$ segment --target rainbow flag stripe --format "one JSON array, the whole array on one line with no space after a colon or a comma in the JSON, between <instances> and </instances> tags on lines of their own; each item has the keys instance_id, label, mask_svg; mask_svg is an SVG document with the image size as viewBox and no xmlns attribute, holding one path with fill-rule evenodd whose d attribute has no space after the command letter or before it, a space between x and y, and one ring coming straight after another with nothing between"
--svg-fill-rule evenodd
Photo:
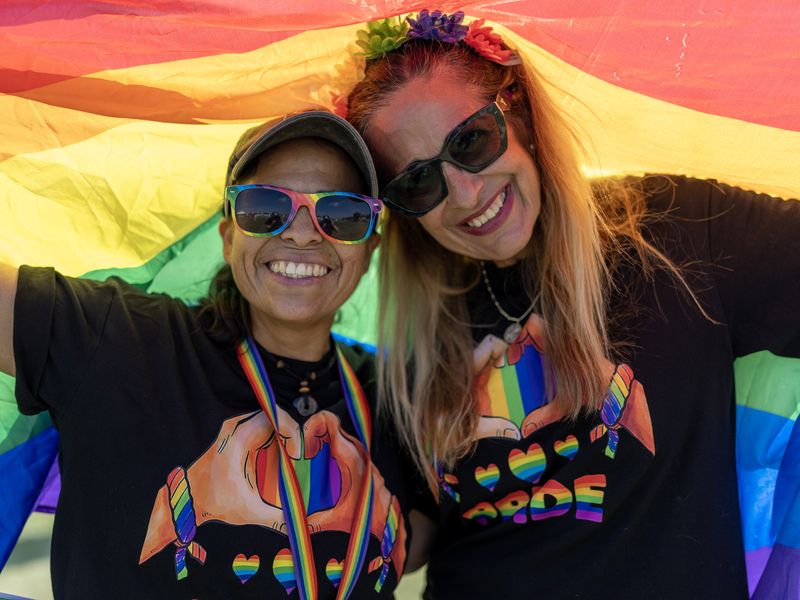
<instances>
[{"instance_id":1,"label":"rainbow flag stripe","mask_svg":"<svg viewBox=\"0 0 800 600\"><path fill-rule=\"evenodd\" d=\"M486 416L496 416L510 420L519 427L527 414L547 403L544 391L544 381L543 356L532 346L526 346L520 360L515 364L508 364L508 355L503 367L491 369L487 383L486 392L489 397L489 409Z\"/></svg>"},{"instance_id":2,"label":"rainbow flag stripe","mask_svg":"<svg viewBox=\"0 0 800 600\"><path fill-rule=\"evenodd\" d=\"M1 2L0 118L5 143L0 148L0 259L11 264L50 265L67 275L101 279L114 274L147 290L195 300L207 291L208 276L219 266L221 249L216 227L227 158L239 135L253 124L297 110L322 107L337 110L360 74L347 49L364 22L420 10L414 1L344 3L318 0L295 3L232 3L227 0L176 3L126 2L123 12L110 3L63 0L48 3L45 17L39 2ZM700 11L690 3L670 3L668 14L659 0L596 0L576 6L559 0L519 0L511 9L499 0L469 3L466 21L483 18L559 89L551 89L553 103L566 110L590 156L586 171L603 174L663 172L710 178L785 197L800 197L800 112L796 109L800 75L800 15L793 1L765 4L754 0L717 0L713 10ZM737 361L737 437L742 514L751 593L772 599L792 597L773 588L787 556L800 550L793 483L795 410L785 410L780 397L799 397L797 370L780 359L757 356L753 360L770 378L753 377L749 357ZM22 417L16 409L13 380L0 375L0 565L5 562L53 464L58 437L46 414ZM373 267L336 321L338 330L358 339L375 341L377 270ZM496 406L498 416L530 412L523 407L505 408ZM682 42L691 39L692 49L682 60Z\"/></svg>"},{"instance_id":3,"label":"rainbow flag stripe","mask_svg":"<svg viewBox=\"0 0 800 600\"><path fill-rule=\"evenodd\" d=\"M572 492L560 483L554 480L550 480L539 488L535 488L530 501L530 507L531 519L535 521L563 515L571 508L573 500ZM550 509L546 508L546 497L554 499L555 503Z\"/></svg>"},{"instance_id":4,"label":"rainbow flag stripe","mask_svg":"<svg viewBox=\"0 0 800 600\"><path fill-rule=\"evenodd\" d=\"M371 419L365 395L351 367L337 345L337 352L339 359L339 369L344 393L351 419L365 450L365 473L362 491L354 518L343 572L336 599L343 600L349 596L361 571L366 554L369 539L372 516L374 490L371 457Z\"/></svg>"},{"instance_id":5,"label":"rainbow flag stripe","mask_svg":"<svg viewBox=\"0 0 800 600\"><path fill-rule=\"evenodd\" d=\"M369 451L371 441L371 418L367 401L362 388L352 368L347 361L338 345L337 347L337 355L339 359L339 370L342 381L345 398L351 413L351 419L356 430L363 439L361 441Z\"/></svg>"}]
</instances>

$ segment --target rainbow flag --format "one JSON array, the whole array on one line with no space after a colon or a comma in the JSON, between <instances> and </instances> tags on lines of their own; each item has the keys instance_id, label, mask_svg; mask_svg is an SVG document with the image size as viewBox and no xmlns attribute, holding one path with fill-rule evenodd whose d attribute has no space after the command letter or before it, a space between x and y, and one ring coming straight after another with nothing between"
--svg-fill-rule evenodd
<instances>
[{"instance_id":1,"label":"rainbow flag","mask_svg":"<svg viewBox=\"0 0 800 600\"><path fill-rule=\"evenodd\" d=\"M241 133L255 123L296 110L322 107L342 112L342 100L358 79L360 62L350 56L358 30L364 22L430 8L465 11L468 19L485 18L551 82L550 93L575 122L591 157L589 174L663 172L705 177L786 197L800 197L800 14L794 1L719 0L715 4L609 0L575 3L541 0L424 3L314 0L292 3L231 3L226 0L119 4L76 0L24 1L0 4L0 260L15 264L51 265L67 275L101 279L115 274L149 291L166 292L191 301L201 296L222 258L215 228L228 154ZM800 548L793 534L796 481L794 429L800 398L796 361L760 355L741 360L738 366L740 473L745 534L753 595L778 599L778 592L755 587L773 576ZM0 379L0 564L4 563L52 468L58 440L46 415L23 417L16 411L11 378ZM336 323L342 334L372 342L375 338L375 271L370 271ZM771 432L776 443L765 442L758 432ZM795 383L774 383L792 372Z\"/></svg>"}]
</instances>

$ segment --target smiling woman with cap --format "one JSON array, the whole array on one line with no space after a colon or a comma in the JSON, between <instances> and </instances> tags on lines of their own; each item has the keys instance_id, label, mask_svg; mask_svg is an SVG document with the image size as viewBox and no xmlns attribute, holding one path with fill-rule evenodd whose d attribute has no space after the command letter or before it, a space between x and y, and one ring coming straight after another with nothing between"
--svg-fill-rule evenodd
<instances>
[{"instance_id":1,"label":"smiling woman with cap","mask_svg":"<svg viewBox=\"0 0 800 600\"><path fill-rule=\"evenodd\" d=\"M327 112L306 112L252 129L243 136L230 159L220 229L225 263L213 280L209 296L194 308L162 295L148 295L116 279L101 283L64 277L50 269L0 267L0 370L16 376L19 410L28 414L49 410L60 433L60 463L63 485L54 527L52 569L55 598L274 598L297 589L301 599L390 596L407 564L407 470L390 434L371 415L373 358L361 348L333 342L330 331L336 311L355 289L380 238L375 230L381 211L374 168L361 138L347 122Z\"/></svg>"}]
</instances>

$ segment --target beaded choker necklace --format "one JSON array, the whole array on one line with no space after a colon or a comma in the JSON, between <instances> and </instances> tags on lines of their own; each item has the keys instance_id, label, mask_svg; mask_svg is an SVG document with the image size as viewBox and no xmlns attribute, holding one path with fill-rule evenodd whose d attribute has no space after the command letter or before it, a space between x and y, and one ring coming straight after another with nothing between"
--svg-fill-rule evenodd
<instances>
[{"instance_id":1,"label":"beaded choker necklace","mask_svg":"<svg viewBox=\"0 0 800 600\"><path fill-rule=\"evenodd\" d=\"M299 381L299 396L293 401L293 405L301 415L305 417L313 414L317 411L319 407L318 403L314 397L310 395L310 382L327 374L336 363L336 353L332 353L331 357L327 365L321 371L311 371L302 376L298 375L285 361L279 359L264 349L263 353L276 367Z\"/></svg>"},{"instance_id":2,"label":"beaded choker necklace","mask_svg":"<svg viewBox=\"0 0 800 600\"><path fill-rule=\"evenodd\" d=\"M492 300L501 315L512 323L506 329L503 335L503 339L506 343L511 344L515 342L522 329L520 322L528 316L534 308L535 300L521 316L517 317L513 317L504 310L498 302L490 284L485 266L485 262L481 259L480 264L484 282Z\"/></svg>"}]
</instances>

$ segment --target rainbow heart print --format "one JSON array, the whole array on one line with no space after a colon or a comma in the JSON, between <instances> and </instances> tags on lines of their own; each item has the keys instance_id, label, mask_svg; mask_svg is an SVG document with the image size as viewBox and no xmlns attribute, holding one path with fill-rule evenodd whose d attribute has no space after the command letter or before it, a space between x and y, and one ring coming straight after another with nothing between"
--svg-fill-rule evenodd
<instances>
[{"instance_id":1,"label":"rainbow heart print","mask_svg":"<svg viewBox=\"0 0 800 600\"><path fill-rule=\"evenodd\" d=\"M291 550L287 548L277 553L273 562L273 572L275 576L285 589L288 596L297 586L296 578Z\"/></svg>"},{"instance_id":2,"label":"rainbow heart print","mask_svg":"<svg viewBox=\"0 0 800 600\"><path fill-rule=\"evenodd\" d=\"M545 453L539 444L534 443L529 448L526 453L520 449L513 449L510 453L508 459L509 466L513 474L517 477L531 483L537 483L545 469L546 463Z\"/></svg>"},{"instance_id":3,"label":"rainbow heart print","mask_svg":"<svg viewBox=\"0 0 800 600\"><path fill-rule=\"evenodd\" d=\"M258 570L260 565L260 558L255 554L248 559L245 555L240 553L234 559L232 567L235 574L240 580L242 584L246 583Z\"/></svg>"},{"instance_id":4,"label":"rainbow heart print","mask_svg":"<svg viewBox=\"0 0 800 600\"><path fill-rule=\"evenodd\" d=\"M331 582L337 588L341 580L343 571L344 561L340 562L333 558L329 560L326 566L326 575Z\"/></svg>"},{"instance_id":5,"label":"rainbow heart print","mask_svg":"<svg viewBox=\"0 0 800 600\"><path fill-rule=\"evenodd\" d=\"M500 476L500 472L498 467L492 463L485 468L480 466L475 469L475 478L478 483L492 492Z\"/></svg>"},{"instance_id":6,"label":"rainbow heart print","mask_svg":"<svg viewBox=\"0 0 800 600\"><path fill-rule=\"evenodd\" d=\"M579 444L577 440L573 435L569 435L565 441L559 441L555 442L554 447L556 453L571 460L575 455L579 448Z\"/></svg>"}]
</instances>

